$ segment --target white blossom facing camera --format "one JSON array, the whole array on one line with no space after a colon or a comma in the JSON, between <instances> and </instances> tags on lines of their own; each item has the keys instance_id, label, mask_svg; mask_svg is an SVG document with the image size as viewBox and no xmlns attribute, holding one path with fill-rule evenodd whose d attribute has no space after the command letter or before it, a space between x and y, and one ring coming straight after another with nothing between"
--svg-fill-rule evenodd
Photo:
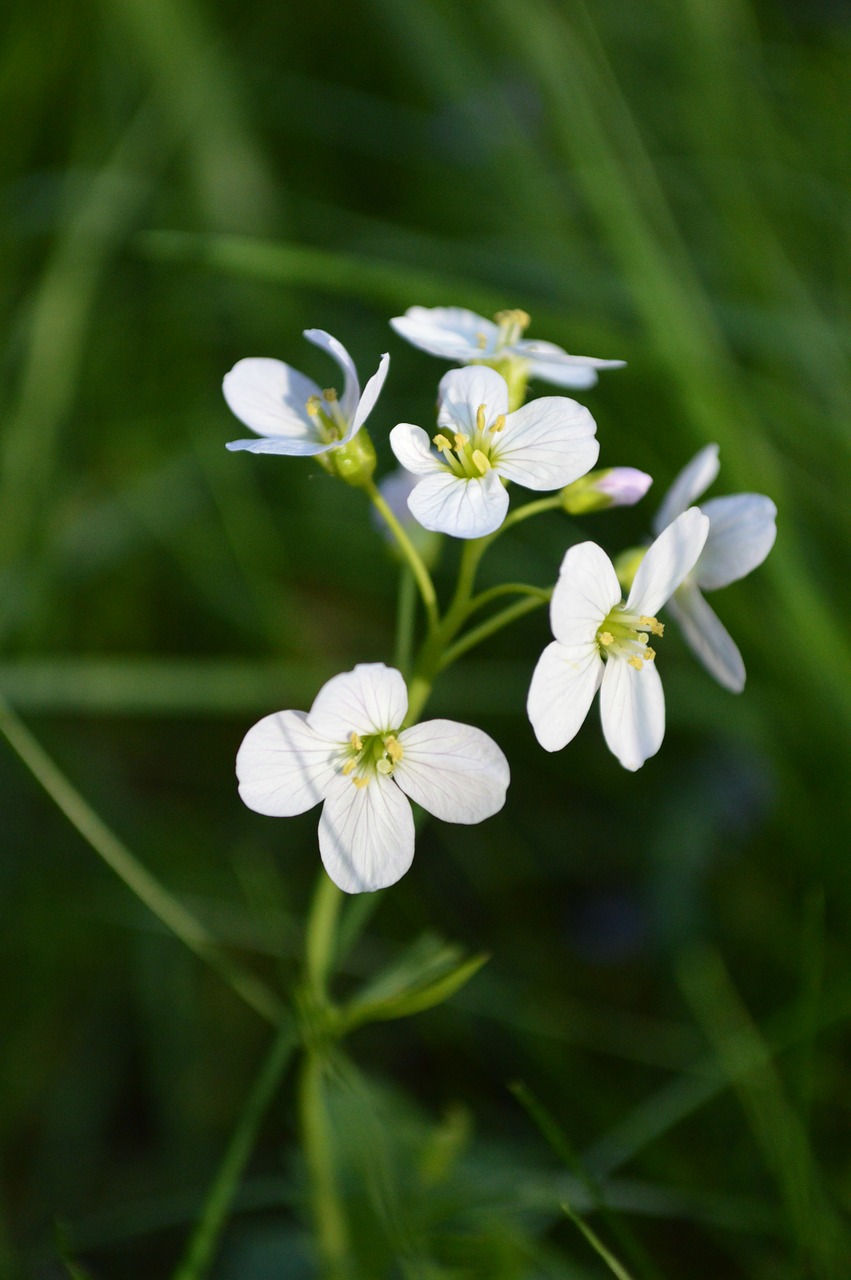
<instances>
[{"instance_id":1,"label":"white blossom facing camera","mask_svg":"<svg viewBox=\"0 0 851 1280\"><path fill-rule=\"evenodd\" d=\"M239 361L223 379L223 393L232 413L261 438L235 441L226 444L230 451L245 450L253 453L298 456L319 456L348 445L363 425L376 402L387 374L390 356L383 354L377 370L361 392L355 365L347 351L338 340L323 330L311 329L303 332L306 339L332 356L343 373L344 387L340 397L334 389L323 390L311 379L280 360L269 358L247 358Z\"/></svg>"},{"instance_id":2,"label":"white blossom facing camera","mask_svg":"<svg viewBox=\"0 0 851 1280\"><path fill-rule=\"evenodd\" d=\"M409 510L426 529L463 538L475 538L494 532L503 522L510 502L503 481L513 481L529 489L543 491L560 489L586 473L595 464L599 450L594 419L585 407L564 396L535 399L514 412L508 413L508 385L497 371L480 365L448 372L440 382L438 430L431 441L423 428L405 423L396 425L389 435L392 450L403 467L421 478L408 499Z\"/></svg>"},{"instance_id":3,"label":"white blossom facing camera","mask_svg":"<svg viewBox=\"0 0 851 1280\"><path fill-rule=\"evenodd\" d=\"M412 306L404 315L390 320L394 330L413 345L431 354L463 364L500 362L510 360L523 361L527 377L537 378L562 387L582 389L597 384L597 369L622 367L625 361L572 355L553 343L522 338L530 322L528 314L520 309L498 312L492 321L461 307L426 307Z\"/></svg>"},{"instance_id":4,"label":"white blossom facing camera","mask_svg":"<svg viewBox=\"0 0 851 1280\"><path fill-rule=\"evenodd\" d=\"M745 685L746 671L739 649L704 597L703 592L719 589L745 576L762 563L770 551L776 536L776 505L765 495L746 493L711 499L699 508L710 520L709 534L699 560L672 597L670 606L688 644L701 663L721 685L733 692L741 692ZM660 533L709 487L719 472L718 444L710 444L700 451L681 472L668 492L654 520L654 533Z\"/></svg>"},{"instance_id":5,"label":"white blossom facing camera","mask_svg":"<svg viewBox=\"0 0 851 1280\"><path fill-rule=\"evenodd\" d=\"M624 767L634 772L661 747L665 724L664 695L649 637L662 637L664 628L655 615L691 571L706 542L710 521L695 507L680 515L662 532L644 556L625 604L615 569L606 553L592 541L576 545L566 551L551 601L550 616L554 640L543 652L533 674L526 707L537 741L548 751L558 751L574 738L586 717L595 694L599 688L602 726L606 743Z\"/></svg>"},{"instance_id":6,"label":"white blossom facing camera","mask_svg":"<svg viewBox=\"0 0 851 1280\"><path fill-rule=\"evenodd\" d=\"M324 801L319 827L319 850L328 875L346 893L370 892L393 884L410 868L414 852L414 825L410 799L444 822L476 824L502 809L510 777L507 759L489 735L471 726L440 718L402 729L408 706L407 688L400 672L379 663L363 664L326 682L308 713L289 709L266 717L248 730L235 761L240 795L249 808L270 816L295 816Z\"/></svg>"}]
</instances>

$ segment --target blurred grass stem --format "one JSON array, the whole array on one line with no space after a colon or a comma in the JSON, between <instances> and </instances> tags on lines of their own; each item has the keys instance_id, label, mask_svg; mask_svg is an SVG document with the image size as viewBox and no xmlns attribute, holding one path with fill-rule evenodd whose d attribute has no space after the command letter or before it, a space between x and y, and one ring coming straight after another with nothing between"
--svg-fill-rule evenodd
<instances>
[{"instance_id":1,"label":"blurred grass stem","mask_svg":"<svg viewBox=\"0 0 851 1280\"><path fill-rule=\"evenodd\" d=\"M375 484L371 480L365 490L376 508L382 516L396 539L400 550L409 566L418 586L428 618L431 630L438 626L439 618L435 589L429 572L419 554L399 521Z\"/></svg>"}]
</instances>

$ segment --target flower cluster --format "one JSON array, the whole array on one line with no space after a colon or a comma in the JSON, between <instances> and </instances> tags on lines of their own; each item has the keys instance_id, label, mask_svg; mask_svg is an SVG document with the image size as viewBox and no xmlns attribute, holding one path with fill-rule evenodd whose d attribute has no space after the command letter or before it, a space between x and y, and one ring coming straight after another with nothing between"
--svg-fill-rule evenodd
<instances>
[{"instance_id":1,"label":"flower cluster","mask_svg":"<svg viewBox=\"0 0 851 1280\"><path fill-rule=\"evenodd\" d=\"M576 541L566 549L552 590L512 582L474 595L475 570L486 548L510 525L546 510L561 510L576 518L641 500L652 478L631 466L591 470L600 455L594 418L585 406L561 394L525 401L529 379L538 378L564 388L590 388L599 370L623 365L622 361L572 356L556 344L523 338L530 319L523 311L504 311L489 320L463 308L413 308L391 322L395 331L420 349L462 366L446 372L439 383L435 427L399 422L389 433L389 444L402 470L375 485L376 452L363 426L377 401L390 365L386 353L362 393L354 363L342 344L323 330L307 330L304 337L333 357L343 374L343 391L325 389L278 359L241 359L223 380L226 403L257 438L232 442L229 449L315 457L326 471L365 491L421 593L428 629L409 678L381 663L361 665L326 682L308 711L286 710L267 716L248 731L237 756L239 792L246 805L267 816L293 816L322 803L318 847L328 875L347 893L372 891L396 882L412 864L415 829L410 801L446 822L477 823L500 811L509 781L509 765L499 746L478 728L448 720L417 721L436 675L468 648L527 610L549 601L553 640L543 649L532 675L526 707L535 737L546 751L559 751L577 735L598 690L604 741L623 766L634 772L659 750L664 736L665 704L655 653L666 627L657 614L667 604L691 649L714 677L732 692L743 689L746 671L738 648L702 595L743 577L762 562L774 542L776 509L764 495L740 494L694 505L718 474L718 446L708 445L687 465L668 492L653 522L655 542L611 558L593 541ZM429 569L441 534L464 540L461 568L453 603L441 614ZM514 594L521 599L471 628L467 620L493 599ZM512 507L510 484L551 496Z\"/></svg>"}]
</instances>

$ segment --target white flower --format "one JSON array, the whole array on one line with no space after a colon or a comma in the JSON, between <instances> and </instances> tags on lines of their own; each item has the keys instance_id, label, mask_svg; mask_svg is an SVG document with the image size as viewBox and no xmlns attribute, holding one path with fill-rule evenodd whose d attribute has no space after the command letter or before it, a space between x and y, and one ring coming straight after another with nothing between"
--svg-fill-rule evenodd
<instances>
[{"instance_id":1,"label":"white flower","mask_svg":"<svg viewBox=\"0 0 851 1280\"><path fill-rule=\"evenodd\" d=\"M223 393L232 412L262 438L227 443L228 450L246 450L254 453L315 456L348 444L366 420L375 404L387 374L390 356L383 354L377 371L361 393L354 363L340 342L323 330L311 329L304 331L305 338L334 357L344 376L344 389L340 398L333 389L323 390L309 378L279 360L270 358L247 358L239 361L223 379Z\"/></svg>"},{"instance_id":2,"label":"white flower","mask_svg":"<svg viewBox=\"0 0 851 1280\"><path fill-rule=\"evenodd\" d=\"M676 618L691 649L714 678L730 691L740 692L745 685L746 671L740 652L720 620L705 600L702 592L721 588L745 576L762 563L773 545L776 534L776 506L767 496L755 494L739 494L709 500L699 508L710 520L709 532L704 549L692 571L681 584L670 601L671 612ZM719 472L718 445L710 444L700 451L681 472L668 492L654 520L654 532L659 533L710 486Z\"/></svg>"},{"instance_id":3,"label":"white flower","mask_svg":"<svg viewBox=\"0 0 851 1280\"><path fill-rule=\"evenodd\" d=\"M431 354L465 364L516 359L525 362L527 376L544 380L563 387L588 388L597 383L597 369L622 367L626 362L571 355L553 343L525 339L521 336L530 321L528 314L517 309L498 312L493 321L460 307L415 307L408 309L404 316L392 319L390 323L399 334L415 346Z\"/></svg>"},{"instance_id":4,"label":"white flower","mask_svg":"<svg viewBox=\"0 0 851 1280\"><path fill-rule=\"evenodd\" d=\"M536 490L560 489L587 472L597 459L599 447L595 438L596 424L587 409L567 397L546 397L535 400L508 414L508 388L503 376L488 367L474 366L447 373L440 382L438 429L432 446L424 429L411 424L397 424L390 433L391 448L404 468L422 478L407 501L411 512L426 529L472 539L495 531L505 518L509 501L502 479Z\"/></svg>"},{"instance_id":5,"label":"white flower","mask_svg":"<svg viewBox=\"0 0 851 1280\"><path fill-rule=\"evenodd\" d=\"M706 540L710 521L695 507L680 515L655 541L642 560L626 603L622 603L620 584L608 555L594 543L587 542L571 547L565 555L551 601L550 615L554 641L543 651L533 674L526 707L538 742L548 751L560 750L575 736L585 719L598 687L601 691L601 720L606 743L625 768L634 771L659 750L664 736L665 712L661 681L653 661L655 653L648 643L650 635L662 636L664 628L655 615L694 566Z\"/></svg>"},{"instance_id":6,"label":"white flower","mask_svg":"<svg viewBox=\"0 0 851 1280\"><path fill-rule=\"evenodd\" d=\"M510 775L505 755L488 735L473 727L440 718L401 729L409 704L404 680L397 670L378 664L362 664L329 680L318 693L309 713L289 709L266 717L249 730L238 752L236 764L240 795L248 807L269 816L294 816L324 801L319 827L319 849L327 873L341 889L350 893L372 891L395 883L410 868L414 851L414 823L408 796L433 815L450 822L472 825L496 813L503 806Z\"/></svg>"}]
</instances>

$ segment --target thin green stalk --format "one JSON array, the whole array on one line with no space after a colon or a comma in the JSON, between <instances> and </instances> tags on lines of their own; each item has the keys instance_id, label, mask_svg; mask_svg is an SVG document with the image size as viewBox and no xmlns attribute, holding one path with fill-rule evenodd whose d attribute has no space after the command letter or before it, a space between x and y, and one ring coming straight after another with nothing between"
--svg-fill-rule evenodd
<instances>
[{"instance_id":1,"label":"thin green stalk","mask_svg":"<svg viewBox=\"0 0 851 1280\"><path fill-rule=\"evenodd\" d=\"M366 493L389 527L414 576L421 595L431 629L435 629L440 622L435 589L428 569L399 521L373 481L363 487Z\"/></svg>"},{"instance_id":2,"label":"thin green stalk","mask_svg":"<svg viewBox=\"0 0 851 1280\"><path fill-rule=\"evenodd\" d=\"M343 898L343 893L322 869L317 883L306 931L305 952L306 976L313 995L320 1004L327 1001L327 981L332 971L336 952L337 925Z\"/></svg>"},{"instance_id":3,"label":"thin green stalk","mask_svg":"<svg viewBox=\"0 0 851 1280\"><path fill-rule=\"evenodd\" d=\"M536 500L510 510L503 523L491 538L499 537L508 529L535 515L554 510L563 510L560 490L558 493L549 497Z\"/></svg>"},{"instance_id":4,"label":"thin green stalk","mask_svg":"<svg viewBox=\"0 0 851 1280\"><path fill-rule=\"evenodd\" d=\"M283 1016L284 1006L275 993L255 975L221 951L217 940L201 922L151 874L119 840L87 803L12 710L0 699L0 731L54 802L93 849L160 921L196 955L215 970L247 1004L268 1021L277 1025Z\"/></svg>"},{"instance_id":5,"label":"thin green stalk","mask_svg":"<svg viewBox=\"0 0 851 1280\"><path fill-rule=\"evenodd\" d=\"M287 1016L282 1022L250 1092L224 1157L211 1186L198 1221L181 1260L173 1274L173 1280L199 1280L206 1275L213 1261L238 1186L255 1145L260 1125L274 1097L297 1043L294 1021Z\"/></svg>"},{"instance_id":6,"label":"thin green stalk","mask_svg":"<svg viewBox=\"0 0 851 1280\"><path fill-rule=\"evenodd\" d=\"M443 670L457 660L460 656L515 620L547 603L551 595L550 591L542 591L533 597L523 599L501 611L469 631L444 651L438 670Z\"/></svg>"},{"instance_id":7,"label":"thin green stalk","mask_svg":"<svg viewBox=\"0 0 851 1280\"><path fill-rule=\"evenodd\" d=\"M411 666L415 616L416 594L416 582L410 569L406 564L400 571L398 587L395 648L394 653L394 664L405 676Z\"/></svg>"},{"instance_id":8,"label":"thin green stalk","mask_svg":"<svg viewBox=\"0 0 851 1280\"><path fill-rule=\"evenodd\" d=\"M474 612L493 600L507 594L520 595L539 598L543 601L548 601L552 593L551 588L543 588L521 583L508 583L493 587L481 592L470 600L467 610L468 617Z\"/></svg>"},{"instance_id":9,"label":"thin green stalk","mask_svg":"<svg viewBox=\"0 0 851 1280\"><path fill-rule=\"evenodd\" d=\"M336 1175L331 1128L324 1093L324 1078L327 1062L325 1055L309 1047L304 1054L300 1079L299 1106L305 1156L309 1172L315 1228L323 1275L329 1280L347 1280L351 1273L348 1226L342 1209Z\"/></svg>"}]
</instances>

